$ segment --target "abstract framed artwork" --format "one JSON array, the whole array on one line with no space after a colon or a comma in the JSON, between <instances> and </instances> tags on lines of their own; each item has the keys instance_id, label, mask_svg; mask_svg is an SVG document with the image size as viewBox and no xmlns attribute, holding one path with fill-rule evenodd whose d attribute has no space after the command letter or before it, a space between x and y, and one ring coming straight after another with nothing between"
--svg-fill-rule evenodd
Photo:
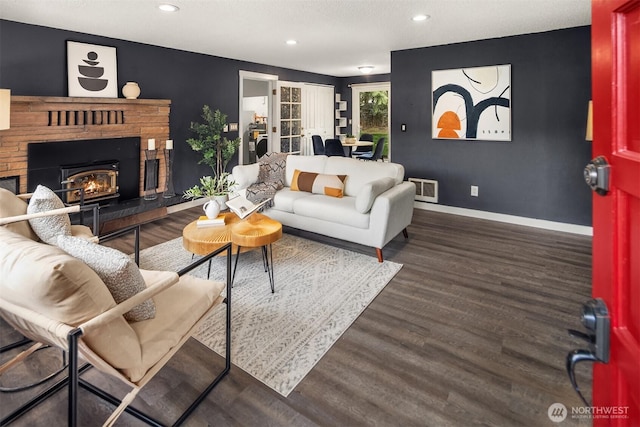
<instances>
[{"instance_id":1,"label":"abstract framed artwork","mask_svg":"<svg viewBox=\"0 0 640 427\"><path fill-rule=\"evenodd\" d=\"M116 48L112 47L89 44L71 41L67 41L67 59L68 93L70 97L76 96L81 97L96 97L117 98L118 94L117 77L117 65Z\"/></svg>"},{"instance_id":2,"label":"abstract framed artwork","mask_svg":"<svg viewBox=\"0 0 640 427\"><path fill-rule=\"evenodd\" d=\"M477 140L511 141L511 81L510 65L491 66L432 71L432 139Z\"/></svg>"}]
</instances>

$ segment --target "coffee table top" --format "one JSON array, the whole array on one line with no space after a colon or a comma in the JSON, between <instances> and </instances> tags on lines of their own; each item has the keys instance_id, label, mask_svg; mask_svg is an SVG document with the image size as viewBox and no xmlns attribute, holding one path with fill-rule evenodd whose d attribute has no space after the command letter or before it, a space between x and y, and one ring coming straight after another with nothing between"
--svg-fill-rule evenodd
<instances>
[{"instance_id":1,"label":"coffee table top","mask_svg":"<svg viewBox=\"0 0 640 427\"><path fill-rule=\"evenodd\" d=\"M228 243L233 243L233 251L237 250L237 244L247 250L272 243L281 238L282 234L282 226L279 222L259 213L254 213L244 220L242 220L232 212L225 212L221 213L225 218L225 225L205 228L197 228L197 221L190 222L183 230L183 247L188 251L197 255L206 255Z\"/></svg>"}]
</instances>

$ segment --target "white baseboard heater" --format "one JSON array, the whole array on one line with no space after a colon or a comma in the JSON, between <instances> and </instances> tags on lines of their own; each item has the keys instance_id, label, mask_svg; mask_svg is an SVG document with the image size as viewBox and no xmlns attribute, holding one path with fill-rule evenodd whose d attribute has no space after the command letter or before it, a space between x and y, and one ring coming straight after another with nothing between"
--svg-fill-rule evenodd
<instances>
[{"instance_id":1,"label":"white baseboard heater","mask_svg":"<svg viewBox=\"0 0 640 427\"><path fill-rule=\"evenodd\" d=\"M415 200L434 203L438 203L438 181L418 178L409 178L408 180L416 185Z\"/></svg>"}]
</instances>

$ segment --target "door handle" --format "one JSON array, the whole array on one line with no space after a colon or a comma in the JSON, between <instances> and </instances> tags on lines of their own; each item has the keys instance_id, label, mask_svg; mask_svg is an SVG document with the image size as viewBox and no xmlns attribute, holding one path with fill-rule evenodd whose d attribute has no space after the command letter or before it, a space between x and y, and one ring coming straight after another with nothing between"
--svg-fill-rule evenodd
<instances>
[{"instance_id":1,"label":"door handle","mask_svg":"<svg viewBox=\"0 0 640 427\"><path fill-rule=\"evenodd\" d=\"M575 367L578 363L585 362L593 362L608 363L609 359L610 319L606 303L600 298L590 300L584 303L582 309L581 323L589 332L585 333L571 329L568 330L569 335L585 340L589 345L589 349L577 349L572 351L567 354L565 367L571 383L574 389L586 406L591 406L587 401L579 388L575 375Z\"/></svg>"},{"instance_id":2,"label":"door handle","mask_svg":"<svg viewBox=\"0 0 640 427\"><path fill-rule=\"evenodd\" d=\"M585 167L583 173L585 181L591 188L594 191L598 194L603 196L607 194L609 190L609 182L610 166L604 156L598 156L589 162Z\"/></svg>"}]
</instances>

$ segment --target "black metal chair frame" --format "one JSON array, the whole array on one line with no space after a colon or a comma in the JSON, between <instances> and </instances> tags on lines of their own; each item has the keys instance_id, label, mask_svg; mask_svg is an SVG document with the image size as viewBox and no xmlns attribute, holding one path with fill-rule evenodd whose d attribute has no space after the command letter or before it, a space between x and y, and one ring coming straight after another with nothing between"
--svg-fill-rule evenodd
<instances>
[{"instance_id":1,"label":"black metal chair frame","mask_svg":"<svg viewBox=\"0 0 640 427\"><path fill-rule=\"evenodd\" d=\"M42 392L0 421L0 426L8 425L60 390L67 386L69 395L68 404L68 426L73 427L77 426L78 420L78 387L80 386L117 407L121 403L119 399L81 378L81 374L91 367L90 363L79 367L78 361L78 341L82 335L82 329L76 328L67 335L69 359L67 376ZM213 257L226 251L227 267L227 275L226 279L227 296L223 301L226 305L226 326L225 367L174 423L173 426L180 426L206 397L219 382L229 373L231 366L231 270L232 247L229 243L201 258L176 273L181 276L208 261ZM151 426L165 426L163 424L139 410L129 405L124 411Z\"/></svg>"}]
</instances>

